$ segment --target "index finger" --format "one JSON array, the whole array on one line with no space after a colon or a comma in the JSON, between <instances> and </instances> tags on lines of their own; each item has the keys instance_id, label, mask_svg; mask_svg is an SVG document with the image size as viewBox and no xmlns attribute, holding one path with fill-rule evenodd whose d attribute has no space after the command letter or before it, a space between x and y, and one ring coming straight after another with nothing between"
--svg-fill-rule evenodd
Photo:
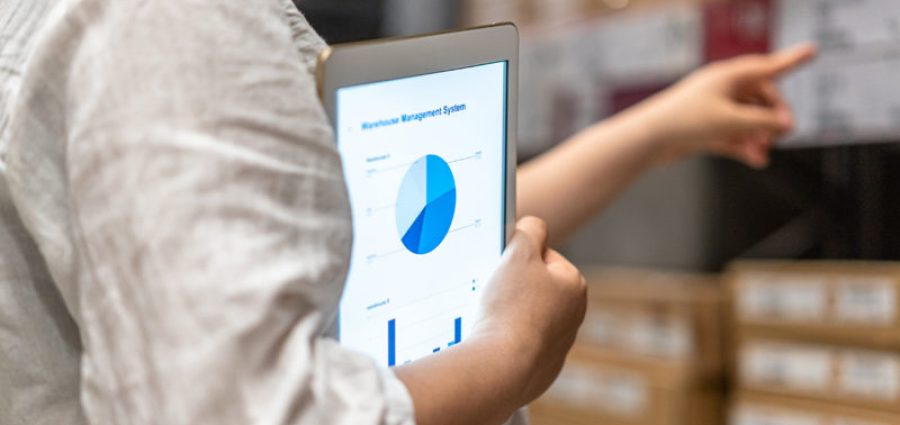
<instances>
[{"instance_id":1,"label":"index finger","mask_svg":"<svg viewBox=\"0 0 900 425\"><path fill-rule=\"evenodd\" d=\"M805 43L797 46L784 49L774 53L770 57L770 61L767 67L766 74L773 76L778 76L790 71L806 63L815 57L817 50L813 44L809 43Z\"/></svg>"}]
</instances>

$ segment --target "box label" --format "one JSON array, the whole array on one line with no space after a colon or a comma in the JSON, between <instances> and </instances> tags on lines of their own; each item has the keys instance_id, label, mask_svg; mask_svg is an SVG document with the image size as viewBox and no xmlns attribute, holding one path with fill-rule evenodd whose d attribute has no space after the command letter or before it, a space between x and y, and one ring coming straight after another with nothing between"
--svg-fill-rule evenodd
<instances>
[{"instance_id":1,"label":"box label","mask_svg":"<svg viewBox=\"0 0 900 425\"><path fill-rule=\"evenodd\" d=\"M836 293L835 316L838 321L846 323L870 325L890 325L896 322L897 316L897 290L892 279L887 277L875 277L849 276L836 279L838 283Z\"/></svg>"},{"instance_id":2,"label":"box label","mask_svg":"<svg viewBox=\"0 0 900 425\"><path fill-rule=\"evenodd\" d=\"M673 360L688 360L694 351L694 332L687 318L666 314L655 314L650 312L619 309L596 309L592 310L585 320L580 333L583 342L610 348L615 350Z\"/></svg>"},{"instance_id":3,"label":"box label","mask_svg":"<svg viewBox=\"0 0 900 425\"><path fill-rule=\"evenodd\" d=\"M747 319L765 321L778 320L792 322L820 322L825 320L827 312L827 286L824 278L815 276L791 276L759 273L744 277L738 290L737 301L740 316Z\"/></svg>"},{"instance_id":4,"label":"box label","mask_svg":"<svg viewBox=\"0 0 900 425\"><path fill-rule=\"evenodd\" d=\"M900 401L900 359L897 355L857 351L846 351L841 354L841 365L838 380L839 391L843 395L881 401Z\"/></svg>"},{"instance_id":5,"label":"box label","mask_svg":"<svg viewBox=\"0 0 900 425\"><path fill-rule=\"evenodd\" d=\"M548 392L548 397L560 402L586 409L603 411L619 417L634 418L639 416L646 411L650 395L650 388L648 382L640 375L624 371L601 371L569 363Z\"/></svg>"},{"instance_id":6,"label":"box label","mask_svg":"<svg viewBox=\"0 0 900 425\"><path fill-rule=\"evenodd\" d=\"M608 310L593 309L586 317L580 331L580 336L584 342L604 346L610 346L617 345L621 340L620 334L622 329L625 325L625 321L622 317L621 312Z\"/></svg>"},{"instance_id":7,"label":"box label","mask_svg":"<svg viewBox=\"0 0 900 425\"><path fill-rule=\"evenodd\" d=\"M826 425L822 417L812 414L806 414L778 409L774 409L761 407L741 407L731 418L730 425Z\"/></svg>"},{"instance_id":8,"label":"box label","mask_svg":"<svg viewBox=\"0 0 900 425\"><path fill-rule=\"evenodd\" d=\"M833 369L835 363L834 354L831 350L818 347L795 344L787 344L765 343L760 342L746 345L742 350L739 367L741 372L742 379L749 385L796 391L822 393L828 391Z\"/></svg>"},{"instance_id":9,"label":"box label","mask_svg":"<svg viewBox=\"0 0 900 425\"><path fill-rule=\"evenodd\" d=\"M683 6L671 6L649 10L639 15L627 14L604 20L587 35L594 46L604 46L597 53L594 63L596 72L619 83L653 83L669 81L702 64L702 19L701 12L697 7Z\"/></svg>"},{"instance_id":10,"label":"box label","mask_svg":"<svg viewBox=\"0 0 900 425\"><path fill-rule=\"evenodd\" d=\"M900 106L900 86L894 83L900 61L900 11L895 0L862 0L846 1L824 0L777 1L775 36L775 47L780 48L811 41L819 45L819 54L815 63L787 76L783 81L783 90L796 115L796 127L794 135L783 141L782 145L792 146L857 143L895 138L900 130L897 110Z\"/></svg>"},{"instance_id":11,"label":"box label","mask_svg":"<svg viewBox=\"0 0 900 425\"><path fill-rule=\"evenodd\" d=\"M656 316L648 314L634 315L628 338L628 345L635 353L677 360L684 360L689 358L693 351L693 333L687 319L668 316Z\"/></svg>"}]
</instances>

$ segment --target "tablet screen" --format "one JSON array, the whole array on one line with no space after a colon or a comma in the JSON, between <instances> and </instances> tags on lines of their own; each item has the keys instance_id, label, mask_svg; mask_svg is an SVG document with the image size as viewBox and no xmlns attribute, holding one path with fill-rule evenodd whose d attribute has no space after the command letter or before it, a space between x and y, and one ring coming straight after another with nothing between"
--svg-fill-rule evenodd
<instances>
[{"instance_id":1,"label":"tablet screen","mask_svg":"<svg viewBox=\"0 0 900 425\"><path fill-rule=\"evenodd\" d=\"M385 366L395 366L444 350L462 341L473 326L482 289L497 266L505 244L506 171L507 61L418 76L341 88L336 91L336 130L352 210L354 239L351 264L339 312L339 336L341 343L370 355Z\"/></svg>"}]
</instances>

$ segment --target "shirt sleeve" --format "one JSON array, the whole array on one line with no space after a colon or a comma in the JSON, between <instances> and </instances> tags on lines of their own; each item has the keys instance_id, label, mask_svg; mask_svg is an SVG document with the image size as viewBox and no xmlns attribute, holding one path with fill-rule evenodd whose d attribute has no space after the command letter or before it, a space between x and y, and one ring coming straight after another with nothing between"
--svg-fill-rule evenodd
<instances>
[{"instance_id":1,"label":"shirt sleeve","mask_svg":"<svg viewBox=\"0 0 900 425\"><path fill-rule=\"evenodd\" d=\"M82 400L90 424L412 424L414 408L404 387L390 371L320 335L334 316L345 276L351 241L349 206L331 130L317 97L308 61L298 54L290 18L280 0L202 1L81 0L69 18L83 23L66 77L66 162L78 281L79 325L83 339Z\"/></svg>"}]
</instances>

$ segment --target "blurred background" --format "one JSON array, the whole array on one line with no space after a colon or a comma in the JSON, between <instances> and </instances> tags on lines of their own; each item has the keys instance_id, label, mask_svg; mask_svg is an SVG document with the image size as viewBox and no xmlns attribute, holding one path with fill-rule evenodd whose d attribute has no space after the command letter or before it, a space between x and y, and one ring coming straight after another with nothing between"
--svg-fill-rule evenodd
<instances>
[{"instance_id":1,"label":"blurred background","mask_svg":"<svg viewBox=\"0 0 900 425\"><path fill-rule=\"evenodd\" d=\"M816 63L782 82L797 115L798 128L774 154L771 168L760 172L720 158L699 158L656 171L642 179L563 248L564 253L584 269L591 286L591 308L576 349L557 385L531 408L536 424L684 425L900 425L900 262L900 171L900 3L892 0L296 0L299 7L328 42L335 43L435 31L502 21L516 21L521 31L520 63L519 160L535 157L585 126L611 115L660 90L705 63L741 54L766 52L805 41L817 42L822 52Z\"/></svg>"}]
</instances>

